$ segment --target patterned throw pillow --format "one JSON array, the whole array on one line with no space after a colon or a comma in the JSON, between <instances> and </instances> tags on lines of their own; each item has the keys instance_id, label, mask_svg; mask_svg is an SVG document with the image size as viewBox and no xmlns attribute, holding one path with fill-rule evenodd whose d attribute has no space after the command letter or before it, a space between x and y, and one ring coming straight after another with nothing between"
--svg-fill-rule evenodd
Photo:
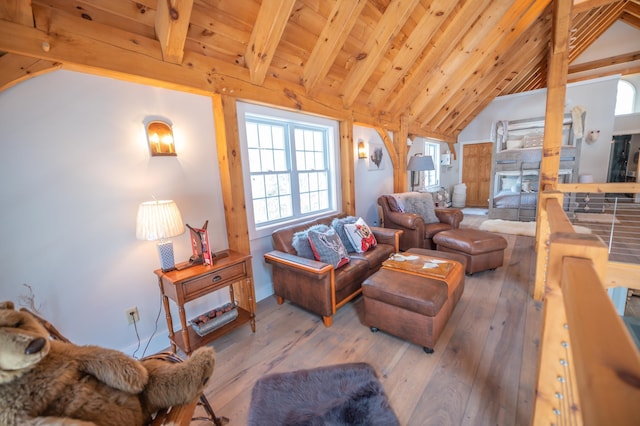
<instances>
[{"instance_id":1,"label":"patterned throw pillow","mask_svg":"<svg viewBox=\"0 0 640 426\"><path fill-rule=\"evenodd\" d=\"M297 232L293 235L292 244L293 248L295 249L298 256L303 257L309 259L316 259L312 249L309 241L308 232L311 230L322 232L326 231L330 228L326 225L322 224L316 224L305 230Z\"/></svg>"},{"instance_id":2,"label":"patterned throw pillow","mask_svg":"<svg viewBox=\"0 0 640 426\"><path fill-rule=\"evenodd\" d=\"M308 234L311 247L315 256L315 259L331 265L336 269L350 262L346 250L335 230L331 228L324 232L320 232L313 230L309 230Z\"/></svg>"},{"instance_id":3,"label":"patterned throw pillow","mask_svg":"<svg viewBox=\"0 0 640 426\"><path fill-rule=\"evenodd\" d=\"M348 216L343 218L336 218L332 220L331 226L336 232L340 238L348 253L356 251L356 249L352 244L346 233L344 226L347 224L352 224L356 222L358 218L353 216Z\"/></svg>"},{"instance_id":4,"label":"patterned throw pillow","mask_svg":"<svg viewBox=\"0 0 640 426\"><path fill-rule=\"evenodd\" d=\"M368 226L362 218L358 218L355 224L346 224L345 229L348 237L358 253L362 253L377 245L377 241L374 235Z\"/></svg>"}]
</instances>

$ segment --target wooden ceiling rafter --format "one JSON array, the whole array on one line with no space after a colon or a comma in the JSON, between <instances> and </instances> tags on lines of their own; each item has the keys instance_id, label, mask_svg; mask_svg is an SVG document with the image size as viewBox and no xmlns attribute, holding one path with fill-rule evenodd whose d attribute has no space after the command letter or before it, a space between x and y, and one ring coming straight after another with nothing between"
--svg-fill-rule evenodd
<instances>
[{"instance_id":1,"label":"wooden ceiling rafter","mask_svg":"<svg viewBox=\"0 0 640 426\"><path fill-rule=\"evenodd\" d=\"M386 100L384 108L380 108L389 116L397 118L405 111L428 82L425 77L429 71L447 58L457 43L475 22L478 10L483 10L492 2L488 0L481 0L476 2L466 2L457 8L445 25L436 32L424 54L416 64L404 78L391 97Z\"/></svg>"},{"instance_id":2,"label":"wooden ceiling rafter","mask_svg":"<svg viewBox=\"0 0 640 426\"><path fill-rule=\"evenodd\" d=\"M578 15L574 18L573 25L573 37L577 40L576 43L570 51L569 56L570 64L578 57L598 38L619 18L626 3L622 1L620 2L612 3L590 11L582 15Z\"/></svg>"},{"instance_id":3,"label":"wooden ceiling rafter","mask_svg":"<svg viewBox=\"0 0 640 426\"><path fill-rule=\"evenodd\" d=\"M263 83L276 50L288 21L289 16L295 4L295 0L263 0L257 19L250 37L245 56L245 62L249 71L252 83L260 85Z\"/></svg>"},{"instance_id":4,"label":"wooden ceiling rafter","mask_svg":"<svg viewBox=\"0 0 640 426\"><path fill-rule=\"evenodd\" d=\"M457 69L449 79L448 87L439 91L434 99L423 108L425 112L419 116L418 121L439 128L446 119L449 112L456 113L457 98L463 97L465 93L481 82L496 65L502 54L510 51L513 44L527 31L549 4L550 0L543 1L519 2L514 3L500 21L492 30L492 34L486 37L482 48L475 51L464 64ZM436 105L446 105L438 109ZM467 78L463 77L466 72Z\"/></svg>"},{"instance_id":5,"label":"wooden ceiling rafter","mask_svg":"<svg viewBox=\"0 0 640 426\"><path fill-rule=\"evenodd\" d=\"M382 58L392 40L396 35L409 17L420 0L392 0L372 33L375 35L368 40L362 52L359 56L364 56L364 58L356 57L356 64L348 75L343 84L343 101L345 108L351 107L364 86L369 79Z\"/></svg>"},{"instance_id":6,"label":"wooden ceiling rafter","mask_svg":"<svg viewBox=\"0 0 640 426\"><path fill-rule=\"evenodd\" d=\"M0 4L0 33L10 38L24 36L27 40L0 40L0 66L0 89L58 67L201 94L218 94L380 127L394 133L405 127L410 134L454 142L462 128L479 113L478 106L501 95L546 87L548 41L551 33L545 17L530 24L542 29L526 31L525 16L550 0L334 0L329 2L314 0L232 0L8 0ZM640 0L574 0L570 62L574 60L618 19L640 29ZM629 52L570 66L569 81L616 73L638 72L637 48ZM528 55L526 62L511 57ZM521 51L513 51L511 46L525 46Z\"/></svg>"},{"instance_id":7,"label":"wooden ceiling rafter","mask_svg":"<svg viewBox=\"0 0 640 426\"><path fill-rule=\"evenodd\" d=\"M424 14L416 26L417 30L414 30L410 35L400 51L394 59L392 64L378 82L368 98L368 104L379 108L385 101L388 96L399 83L413 64L425 50L429 42L438 29L441 27L454 9L455 3L449 0L436 0L430 6L428 11Z\"/></svg>"},{"instance_id":8,"label":"wooden ceiling rafter","mask_svg":"<svg viewBox=\"0 0 640 426\"><path fill-rule=\"evenodd\" d=\"M325 25L304 67L302 75L302 83L310 95L313 95L318 85L327 75L331 66L334 62L366 3L358 0L344 0L336 2L330 16Z\"/></svg>"},{"instance_id":9,"label":"wooden ceiling rafter","mask_svg":"<svg viewBox=\"0 0 640 426\"><path fill-rule=\"evenodd\" d=\"M10 1L6 1L0 2L0 19L4 19L16 22L26 26L33 26L32 6L30 0L14 0Z\"/></svg>"},{"instance_id":10,"label":"wooden ceiling rafter","mask_svg":"<svg viewBox=\"0 0 640 426\"><path fill-rule=\"evenodd\" d=\"M546 54L546 49L536 42L545 36L552 26L546 12L537 19L539 25L533 25L513 44L508 52L501 57L502 61L498 63L492 78L486 78L478 89L478 93L470 99L465 99L460 102L463 106L462 112L452 119L450 123L443 125L447 132L458 133L497 96L504 92L504 88L517 80L518 74L532 67L539 62L538 56ZM524 50L538 53L531 56L516 54Z\"/></svg>"},{"instance_id":11,"label":"wooden ceiling rafter","mask_svg":"<svg viewBox=\"0 0 640 426\"><path fill-rule=\"evenodd\" d=\"M158 0L157 5L156 17L154 26L157 40L159 40L164 60L176 64L181 64L184 53L184 47L192 13L193 0Z\"/></svg>"},{"instance_id":12,"label":"wooden ceiling rafter","mask_svg":"<svg viewBox=\"0 0 640 426\"><path fill-rule=\"evenodd\" d=\"M430 111L429 106L436 102L438 98L442 99L450 92L449 87L458 84L453 79L457 71L464 68L474 55L481 58L484 54L485 42L490 46L504 27L500 28L500 23L505 14L509 13L514 2L510 0L495 1L480 14L469 30L455 45L453 51L458 53L449 56L436 66L432 68L424 78L427 82L425 86L409 105L409 115L413 117L427 125L431 125L429 121L435 111ZM476 70L472 67L466 69L470 79L474 77L472 73ZM429 117L424 122L422 117ZM516 2L520 4L529 2Z\"/></svg>"}]
</instances>

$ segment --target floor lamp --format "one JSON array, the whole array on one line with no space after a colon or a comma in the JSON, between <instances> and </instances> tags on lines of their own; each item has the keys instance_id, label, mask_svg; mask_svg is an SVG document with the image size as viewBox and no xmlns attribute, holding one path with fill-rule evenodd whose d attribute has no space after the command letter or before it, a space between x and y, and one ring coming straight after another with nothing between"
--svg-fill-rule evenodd
<instances>
[{"instance_id":1,"label":"floor lamp","mask_svg":"<svg viewBox=\"0 0 640 426\"><path fill-rule=\"evenodd\" d=\"M412 191L414 191L416 186L415 180L416 172L436 170L431 156L425 156L419 153L410 158L409 162L407 166L407 170L411 172L411 179ZM420 181L418 174L418 185Z\"/></svg>"}]
</instances>

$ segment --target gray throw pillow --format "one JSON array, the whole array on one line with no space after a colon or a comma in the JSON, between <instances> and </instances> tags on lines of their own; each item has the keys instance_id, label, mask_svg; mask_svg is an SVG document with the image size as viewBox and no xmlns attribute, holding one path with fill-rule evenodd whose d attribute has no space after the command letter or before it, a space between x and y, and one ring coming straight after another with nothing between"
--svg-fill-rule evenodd
<instances>
[{"instance_id":1,"label":"gray throw pillow","mask_svg":"<svg viewBox=\"0 0 640 426\"><path fill-rule=\"evenodd\" d=\"M348 237L344 227L347 224L355 224L359 217L349 216L343 218L336 218L332 220L331 226L336 232L342 242L348 253L356 252L357 250L353 245Z\"/></svg>"},{"instance_id":2,"label":"gray throw pillow","mask_svg":"<svg viewBox=\"0 0 640 426\"><path fill-rule=\"evenodd\" d=\"M311 227L301 231L294 233L292 241L292 245L296 251L297 255L309 259L315 259L315 257L309 241L308 232L311 230L315 230L321 232L325 232L330 228L326 225L322 224L318 224Z\"/></svg>"},{"instance_id":3,"label":"gray throw pillow","mask_svg":"<svg viewBox=\"0 0 640 426\"><path fill-rule=\"evenodd\" d=\"M315 256L315 259L331 265L336 269L344 265L348 264L350 260L346 250L340 239L334 229L330 228L324 232L319 232L311 229L308 234L312 249Z\"/></svg>"}]
</instances>

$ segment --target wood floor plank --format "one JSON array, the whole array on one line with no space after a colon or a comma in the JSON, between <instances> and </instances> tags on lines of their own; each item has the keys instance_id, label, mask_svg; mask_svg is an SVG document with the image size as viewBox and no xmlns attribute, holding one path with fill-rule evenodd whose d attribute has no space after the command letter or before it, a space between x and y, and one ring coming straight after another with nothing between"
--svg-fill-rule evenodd
<instances>
[{"instance_id":1,"label":"wood floor plank","mask_svg":"<svg viewBox=\"0 0 640 426\"><path fill-rule=\"evenodd\" d=\"M437 344L433 354L428 355L418 346L383 332L372 333L363 322L364 310L362 296L344 306L338 311L330 328L324 327L320 318L290 303L279 305L270 297L258 303L256 334L251 333L250 327L242 327L215 341L216 363L214 374L205 392L216 413L230 419L229 426L247 424L252 389L257 379L267 374L348 362L367 362L374 368L402 425L526 425L530 424L536 373L541 316L540 305L531 299L535 256L532 237L506 236L509 244L505 257L505 265L497 270L478 273L466 278L465 290ZM200 421L193 421L192 425L206 425Z\"/></svg>"},{"instance_id":2,"label":"wood floor plank","mask_svg":"<svg viewBox=\"0 0 640 426\"><path fill-rule=\"evenodd\" d=\"M506 271L495 315L490 325L482 359L471 392L471 396L465 411L464 424L474 425L479 424L490 424L494 419L499 424L514 424L517 407L511 404L512 395L518 392L525 322L528 282L531 263L524 258L523 253L533 248L522 239L516 239L511 261L507 263ZM516 282L520 285L511 285Z\"/></svg>"}]
</instances>

